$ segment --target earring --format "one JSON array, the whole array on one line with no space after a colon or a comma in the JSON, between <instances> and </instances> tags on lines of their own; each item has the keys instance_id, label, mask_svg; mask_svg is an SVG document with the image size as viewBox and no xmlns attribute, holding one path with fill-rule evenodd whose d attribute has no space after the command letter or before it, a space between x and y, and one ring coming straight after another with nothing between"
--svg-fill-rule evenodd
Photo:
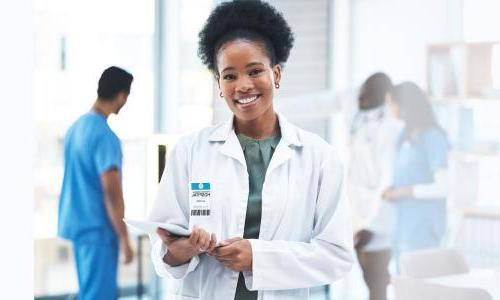
<instances>
[{"instance_id":1,"label":"earring","mask_svg":"<svg viewBox=\"0 0 500 300\"><path fill-rule=\"evenodd\" d=\"M220 93L220 97L223 98L223 95L221 91Z\"/></svg>"},{"instance_id":2,"label":"earring","mask_svg":"<svg viewBox=\"0 0 500 300\"><path fill-rule=\"evenodd\" d=\"M276 82L275 84L275 88L278 89L280 88L280 86L279 82Z\"/></svg>"}]
</instances>

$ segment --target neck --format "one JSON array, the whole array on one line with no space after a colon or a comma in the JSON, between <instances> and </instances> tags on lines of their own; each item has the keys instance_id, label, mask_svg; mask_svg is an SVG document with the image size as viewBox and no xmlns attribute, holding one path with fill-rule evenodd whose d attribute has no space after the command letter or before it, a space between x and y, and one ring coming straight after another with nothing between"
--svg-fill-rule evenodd
<instances>
[{"instance_id":1,"label":"neck","mask_svg":"<svg viewBox=\"0 0 500 300\"><path fill-rule=\"evenodd\" d=\"M98 113L103 116L107 119L110 114L113 113L114 109L111 104L112 103L107 103L98 99L97 99L93 105L91 109L92 110L97 113Z\"/></svg>"},{"instance_id":2,"label":"neck","mask_svg":"<svg viewBox=\"0 0 500 300\"><path fill-rule=\"evenodd\" d=\"M236 133L239 133L254 139L258 139L259 140L268 138L272 136L276 135L279 130L279 126L277 116L275 112L271 108L270 112L265 114L258 118L254 120L247 121L235 119L234 124Z\"/></svg>"}]
</instances>

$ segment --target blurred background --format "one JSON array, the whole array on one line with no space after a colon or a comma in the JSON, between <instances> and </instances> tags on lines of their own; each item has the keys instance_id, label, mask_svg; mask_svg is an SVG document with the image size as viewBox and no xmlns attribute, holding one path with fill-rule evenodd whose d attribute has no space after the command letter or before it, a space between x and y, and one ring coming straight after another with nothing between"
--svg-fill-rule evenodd
<instances>
[{"instance_id":1,"label":"blurred background","mask_svg":"<svg viewBox=\"0 0 500 300\"><path fill-rule=\"evenodd\" d=\"M276 106L293 123L318 134L338 148L344 159L349 155L348 128L357 111L359 88L368 76L379 71L387 73L394 83L413 81L426 91L440 126L446 131L451 148L448 156L449 186L447 198L448 222L442 245L459 249L470 268L500 268L500 51L500 19L495 15L500 9L500 1L493 0L274 0L269 2L282 11L295 33L296 42L285 68ZM34 45L33 112L35 131L33 236L34 240L34 294L36 299L72 299L77 292L77 280L70 244L57 238L57 207L63 172L62 149L64 133L74 120L89 109L96 97L97 80L104 69L112 64L130 71L135 77L128 103L118 118L110 117L109 124L121 139L124 153L123 182L127 218L143 219L151 205L163 160L176 137L224 120L230 115L215 86L212 77L197 57L197 35L210 11L220 0L86 0L33 0ZM149 241L138 234L133 236L137 255L133 264L119 267L121 299L167 299L163 292L168 281L154 276L149 257ZM318 287L310 292L318 299L368 299L360 268L356 266L347 278L329 287Z\"/></svg>"}]
</instances>

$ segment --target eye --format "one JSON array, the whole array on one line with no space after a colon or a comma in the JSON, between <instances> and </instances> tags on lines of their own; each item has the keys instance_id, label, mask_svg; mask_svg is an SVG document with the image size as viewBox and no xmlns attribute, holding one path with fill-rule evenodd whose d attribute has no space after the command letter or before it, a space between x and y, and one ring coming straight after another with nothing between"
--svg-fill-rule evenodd
<instances>
[{"instance_id":1,"label":"eye","mask_svg":"<svg viewBox=\"0 0 500 300\"><path fill-rule=\"evenodd\" d=\"M261 69L252 69L249 73L249 75L253 77L258 75L264 71Z\"/></svg>"},{"instance_id":2,"label":"eye","mask_svg":"<svg viewBox=\"0 0 500 300\"><path fill-rule=\"evenodd\" d=\"M236 79L236 76L233 74L225 74L227 75L223 75L223 80L227 80L228 81Z\"/></svg>"}]
</instances>

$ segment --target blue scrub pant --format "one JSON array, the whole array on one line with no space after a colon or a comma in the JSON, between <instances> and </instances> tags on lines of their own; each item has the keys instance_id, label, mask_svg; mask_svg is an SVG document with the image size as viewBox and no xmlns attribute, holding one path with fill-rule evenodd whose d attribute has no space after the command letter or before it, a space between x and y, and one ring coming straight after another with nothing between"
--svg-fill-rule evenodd
<instances>
[{"instance_id":1,"label":"blue scrub pant","mask_svg":"<svg viewBox=\"0 0 500 300\"><path fill-rule=\"evenodd\" d=\"M78 300L116 300L118 295L117 290L117 279L118 257L119 251L117 238L113 235L97 229L96 231L86 232L73 242L77 271L79 287L79 291Z\"/></svg>"},{"instance_id":2,"label":"blue scrub pant","mask_svg":"<svg viewBox=\"0 0 500 300\"><path fill-rule=\"evenodd\" d=\"M399 269L399 261L400 255L404 253L427 248L435 248L440 246L446 230L447 220L446 202L445 199L424 200L420 199L403 199L398 202L398 220L396 226L394 235L395 243L393 251L393 255L398 263L398 271Z\"/></svg>"}]
</instances>

